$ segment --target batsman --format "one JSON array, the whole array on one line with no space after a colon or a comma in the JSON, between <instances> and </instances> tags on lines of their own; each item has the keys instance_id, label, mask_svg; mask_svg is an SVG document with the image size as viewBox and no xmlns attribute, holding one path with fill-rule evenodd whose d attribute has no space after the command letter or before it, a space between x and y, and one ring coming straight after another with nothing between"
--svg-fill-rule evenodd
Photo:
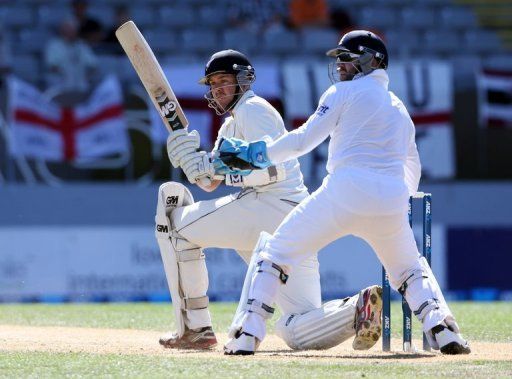
<instances>
[{"instance_id":1,"label":"batsman","mask_svg":"<svg viewBox=\"0 0 512 379\"><path fill-rule=\"evenodd\" d=\"M222 183L241 189L238 193L212 200L195 202L189 190L180 183L168 182L159 187L156 220L156 234L175 311L177 331L161 336L159 343L167 348L186 349L211 349L217 344L208 305L208 275L203 248L212 247L234 249L249 266L240 302L230 332L232 338L240 328L241 316L249 310L267 315L262 309L262 304L248 303L248 291L252 276L259 268L253 252L261 232L273 233L285 218L308 194L297 159L291 159L251 173L230 169L218 160L211 162L209 152L199 151L200 141L198 132L182 129L171 132L167 142L169 158L174 167L181 167L190 182L209 192L214 190ZM316 251L295 267L287 285L280 288L275 303L283 315L276 323L276 333L293 349L328 349L354 336L353 349L368 349L378 341L381 331L382 288L375 286L368 287L352 297L328 302L322 305L318 260ZM218 115L227 114L214 146L215 152L225 138L273 141L287 133L281 116L268 102L254 93L250 88L256 77L255 69L244 54L234 50L223 50L212 55L205 68L205 72L199 83L207 86L205 98ZM268 267L279 274L277 268Z\"/></svg>"}]
</instances>

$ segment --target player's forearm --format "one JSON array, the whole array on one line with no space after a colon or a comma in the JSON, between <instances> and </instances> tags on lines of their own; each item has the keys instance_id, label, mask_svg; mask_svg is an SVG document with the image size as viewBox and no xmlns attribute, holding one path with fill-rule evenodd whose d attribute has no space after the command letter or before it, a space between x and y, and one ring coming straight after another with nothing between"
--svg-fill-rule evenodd
<instances>
[{"instance_id":1,"label":"player's forearm","mask_svg":"<svg viewBox=\"0 0 512 379\"><path fill-rule=\"evenodd\" d=\"M281 181L286 179L286 170L283 163L278 165L273 165L261 170L253 170L250 174L246 175L238 175L234 174L226 175L226 185L238 187L245 187L262 186Z\"/></svg>"},{"instance_id":2,"label":"player's forearm","mask_svg":"<svg viewBox=\"0 0 512 379\"><path fill-rule=\"evenodd\" d=\"M323 120L319 120L317 116L313 114L308 121L299 128L282 136L278 139L271 143L267 143L267 154L270 161L274 164L281 163L299 157L308 153L326 139L330 132L332 127L329 123Z\"/></svg>"},{"instance_id":3,"label":"player's forearm","mask_svg":"<svg viewBox=\"0 0 512 379\"><path fill-rule=\"evenodd\" d=\"M273 142L267 142L262 140L249 142L235 138L228 138L223 141L219 147L218 154L218 158L227 166L242 170L264 169L270 166L279 164L301 156L311 151L323 141L327 138L332 129L336 124L335 120L327 118L320 118L316 113L303 125L298 129L294 131L283 135Z\"/></svg>"}]
</instances>

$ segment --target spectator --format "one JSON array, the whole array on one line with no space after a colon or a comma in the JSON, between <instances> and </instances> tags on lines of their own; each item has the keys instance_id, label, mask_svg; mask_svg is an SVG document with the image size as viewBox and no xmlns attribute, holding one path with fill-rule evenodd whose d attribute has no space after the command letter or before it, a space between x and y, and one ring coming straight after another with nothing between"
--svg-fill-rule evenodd
<instances>
[{"instance_id":1,"label":"spectator","mask_svg":"<svg viewBox=\"0 0 512 379\"><path fill-rule=\"evenodd\" d=\"M88 0L74 0L72 4L73 12L74 16L78 22L78 36L92 47L95 48L103 41L104 37L104 31L101 23L97 20L89 16L87 12L88 8Z\"/></svg>"},{"instance_id":2,"label":"spectator","mask_svg":"<svg viewBox=\"0 0 512 379\"><path fill-rule=\"evenodd\" d=\"M248 0L242 1L236 0L232 0L228 10L228 18L231 26L244 28L253 33L261 33L269 31L284 29L287 10L286 1L264 0Z\"/></svg>"},{"instance_id":3,"label":"spectator","mask_svg":"<svg viewBox=\"0 0 512 379\"><path fill-rule=\"evenodd\" d=\"M291 26L295 28L310 27L327 27L330 23L330 16L327 4L325 0L291 0L289 7L289 17Z\"/></svg>"},{"instance_id":4,"label":"spectator","mask_svg":"<svg viewBox=\"0 0 512 379\"><path fill-rule=\"evenodd\" d=\"M12 61L11 50L9 42L9 37L5 30L0 28L0 87L3 87L4 77L10 73L12 68Z\"/></svg>"},{"instance_id":5,"label":"spectator","mask_svg":"<svg viewBox=\"0 0 512 379\"><path fill-rule=\"evenodd\" d=\"M130 20L130 16L129 9L124 5L120 5L115 8L115 19L111 29L107 32L104 41L108 43L114 43L119 44L115 34L117 28L126 22Z\"/></svg>"},{"instance_id":6,"label":"spectator","mask_svg":"<svg viewBox=\"0 0 512 379\"><path fill-rule=\"evenodd\" d=\"M339 32L340 36L355 28L355 26L349 13L343 8L336 8L331 11L330 16L330 23L332 28Z\"/></svg>"},{"instance_id":7,"label":"spectator","mask_svg":"<svg viewBox=\"0 0 512 379\"><path fill-rule=\"evenodd\" d=\"M116 54L124 54L115 34L117 28L126 22L130 20L130 15L129 10L125 5L120 5L116 7L115 16L115 20L111 29L107 33L104 40L105 48L108 52Z\"/></svg>"},{"instance_id":8,"label":"spectator","mask_svg":"<svg viewBox=\"0 0 512 379\"><path fill-rule=\"evenodd\" d=\"M73 18L66 18L59 27L59 35L48 43L45 52L46 80L48 86L57 86L64 90L69 90L86 91L97 70L97 60L95 55L88 45L78 38L78 22Z\"/></svg>"}]
</instances>

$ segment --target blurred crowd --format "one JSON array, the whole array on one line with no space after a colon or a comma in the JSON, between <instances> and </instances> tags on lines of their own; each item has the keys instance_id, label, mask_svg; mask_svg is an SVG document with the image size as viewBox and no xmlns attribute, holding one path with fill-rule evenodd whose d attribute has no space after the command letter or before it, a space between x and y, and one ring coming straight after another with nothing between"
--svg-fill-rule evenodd
<instances>
[{"instance_id":1,"label":"blurred crowd","mask_svg":"<svg viewBox=\"0 0 512 379\"><path fill-rule=\"evenodd\" d=\"M88 0L72 0L69 4L69 11L67 16L61 19L58 25L54 25L54 34L45 44L43 58L43 81L46 87L58 87L63 90L87 91L96 81L99 71L97 56L103 54L124 54L115 36L115 29L130 19L130 7L124 4L115 5L113 24L105 25L99 20L90 15ZM341 34L353 26L350 16L343 8L330 9L325 0L293 0L285 1L263 0L248 0L242 1L232 0L226 10L229 27L239 28L258 35L268 32L313 27L333 28ZM12 70L12 61L11 46L4 30L0 35L0 74L4 75Z\"/></svg>"}]
</instances>

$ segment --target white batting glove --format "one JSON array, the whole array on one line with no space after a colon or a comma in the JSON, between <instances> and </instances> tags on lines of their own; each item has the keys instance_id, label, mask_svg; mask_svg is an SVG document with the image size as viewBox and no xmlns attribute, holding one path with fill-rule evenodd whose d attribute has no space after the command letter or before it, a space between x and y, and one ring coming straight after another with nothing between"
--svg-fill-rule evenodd
<instances>
[{"instance_id":1,"label":"white batting glove","mask_svg":"<svg viewBox=\"0 0 512 379\"><path fill-rule=\"evenodd\" d=\"M215 176L215 169L213 165L210 161L208 154L204 151L200 151L187 154L182 159L181 163L181 167L190 183L194 184L201 178L206 177L212 180Z\"/></svg>"},{"instance_id":2,"label":"white batting glove","mask_svg":"<svg viewBox=\"0 0 512 379\"><path fill-rule=\"evenodd\" d=\"M170 161L173 167L177 168L181 165L181 161L183 157L198 150L200 145L200 137L198 132L194 130L189 133L185 129L181 129L171 133L167 140L167 150Z\"/></svg>"}]
</instances>

